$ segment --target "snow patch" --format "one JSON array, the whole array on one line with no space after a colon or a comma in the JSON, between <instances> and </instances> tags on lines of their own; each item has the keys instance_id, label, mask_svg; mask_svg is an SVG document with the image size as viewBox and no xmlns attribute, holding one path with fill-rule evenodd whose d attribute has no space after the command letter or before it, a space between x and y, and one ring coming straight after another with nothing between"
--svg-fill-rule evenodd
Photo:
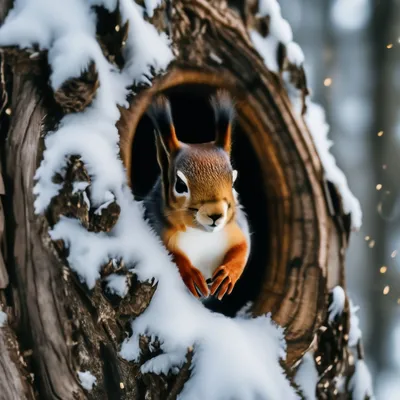
<instances>
[{"instance_id":1,"label":"snow patch","mask_svg":"<svg viewBox=\"0 0 400 400\"><path fill-rule=\"evenodd\" d=\"M249 301L243 307L237 311L236 316L236 317L245 318L251 318L252 316L250 310L253 304L253 302Z\"/></svg>"},{"instance_id":2,"label":"snow patch","mask_svg":"<svg viewBox=\"0 0 400 400\"><path fill-rule=\"evenodd\" d=\"M7 314L5 312L1 311L0 312L0 328L5 326L5 325L7 321Z\"/></svg>"},{"instance_id":3,"label":"snow patch","mask_svg":"<svg viewBox=\"0 0 400 400\"><path fill-rule=\"evenodd\" d=\"M259 0L258 9L258 16L263 17L270 16L269 33L276 38L280 42L284 44L288 44L293 39L292 31L287 21L282 17L281 13L281 9L279 3L275 0Z\"/></svg>"},{"instance_id":4,"label":"snow patch","mask_svg":"<svg viewBox=\"0 0 400 400\"><path fill-rule=\"evenodd\" d=\"M82 387L88 391L91 391L96 383L97 382L97 378L94 376L88 371L83 371L85 372L78 371L78 376Z\"/></svg>"},{"instance_id":5,"label":"snow patch","mask_svg":"<svg viewBox=\"0 0 400 400\"><path fill-rule=\"evenodd\" d=\"M100 215L102 214L102 210L106 209L111 203L115 201L115 197L110 191L106 191L104 198L105 202L99 207L95 210L94 214L96 215Z\"/></svg>"},{"instance_id":6,"label":"snow patch","mask_svg":"<svg viewBox=\"0 0 400 400\"><path fill-rule=\"evenodd\" d=\"M359 319L356 313L359 309L359 307L354 305L352 301L350 299L350 323L349 340L348 342L350 347L355 347L362 336L362 334L361 330L359 326Z\"/></svg>"},{"instance_id":7,"label":"snow patch","mask_svg":"<svg viewBox=\"0 0 400 400\"><path fill-rule=\"evenodd\" d=\"M120 0L121 12L124 18L123 23L130 20L128 39L130 45L126 46L124 54L127 61L125 68L126 72L133 77L136 83L142 83L151 84L149 77L153 76L151 75L150 66L154 68L155 72L158 73L166 68L173 58L172 52L170 48L170 42L167 36L163 33L159 33L154 26L144 20L137 6L130 0Z\"/></svg>"},{"instance_id":8,"label":"snow patch","mask_svg":"<svg viewBox=\"0 0 400 400\"><path fill-rule=\"evenodd\" d=\"M332 301L329 307L329 321L332 322L343 313L346 298L345 293L342 287L340 286L336 286L332 291Z\"/></svg>"},{"instance_id":9,"label":"snow patch","mask_svg":"<svg viewBox=\"0 0 400 400\"><path fill-rule=\"evenodd\" d=\"M366 365L364 360L361 359L356 361L355 367L355 371L349 382L349 388L352 394L352 400L364 400L367 398L373 400L375 399L373 392L371 375Z\"/></svg>"},{"instance_id":10,"label":"snow patch","mask_svg":"<svg viewBox=\"0 0 400 400\"><path fill-rule=\"evenodd\" d=\"M287 56L288 60L290 63L299 67L304 63L304 58L305 60L304 54L301 48L298 44L294 42L290 42L287 46L286 51L287 49Z\"/></svg>"},{"instance_id":11,"label":"snow patch","mask_svg":"<svg viewBox=\"0 0 400 400\"><path fill-rule=\"evenodd\" d=\"M279 72L279 67L277 59L279 41L275 37L271 36L264 37L259 33L255 30L250 30L249 33L254 47L262 57L264 62L268 69L275 72Z\"/></svg>"},{"instance_id":12,"label":"snow patch","mask_svg":"<svg viewBox=\"0 0 400 400\"><path fill-rule=\"evenodd\" d=\"M290 63L300 66L304 60L304 56L301 49L296 43L292 42L293 36L291 28L288 22L281 16L281 8L276 0L259 0L257 17L265 17L269 16L269 33L267 37L264 37L255 30L250 30L249 34L255 48L262 57L267 68L275 72L279 72L278 57L278 49L279 43L285 44L287 51L287 56Z\"/></svg>"},{"instance_id":13,"label":"snow patch","mask_svg":"<svg viewBox=\"0 0 400 400\"><path fill-rule=\"evenodd\" d=\"M334 184L341 196L344 212L351 215L352 228L359 229L362 223L362 213L359 201L355 197L350 190L348 186L347 180L342 170L337 166L336 161L330 150L332 143L328 138L329 126L326 121L324 108L308 100L307 105L307 111L304 118L311 134L323 166L326 179Z\"/></svg>"},{"instance_id":14,"label":"snow patch","mask_svg":"<svg viewBox=\"0 0 400 400\"><path fill-rule=\"evenodd\" d=\"M295 381L301 389L304 395L306 400L316 400L316 390L319 377L318 372L315 365L314 355L312 351L308 351L303 357L300 365L295 377Z\"/></svg>"},{"instance_id":15,"label":"snow patch","mask_svg":"<svg viewBox=\"0 0 400 400\"><path fill-rule=\"evenodd\" d=\"M182 351L183 349L180 351L167 353L165 354L161 354L151 359L143 364L140 370L143 374L148 373L163 374L167 375L169 371L175 374L179 373L179 368L185 363L186 359L186 351Z\"/></svg>"},{"instance_id":16,"label":"snow patch","mask_svg":"<svg viewBox=\"0 0 400 400\"><path fill-rule=\"evenodd\" d=\"M145 0L145 5L146 11L148 15L150 18L153 17L154 13L154 10L161 5L163 0Z\"/></svg>"},{"instance_id":17,"label":"snow patch","mask_svg":"<svg viewBox=\"0 0 400 400\"><path fill-rule=\"evenodd\" d=\"M78 182L73 182L73 189L72 194L76 194L77 192L81 192L85 190L89 185L89 183L84 181L80 181Z\"/></svg>"},{"instance_id":18,"label":"snow patch","mask_svg":"<svg viewBox=\"0 0 400 400\"><path fill-rule=\"evenodd\" d=\"M125 297L128 292L129 287L128 286L127 281L127 277L124 275L112 274L106 278L107 285L107 289L111 294L115 294L121 297Z\"/></svg>"}]
</instances>

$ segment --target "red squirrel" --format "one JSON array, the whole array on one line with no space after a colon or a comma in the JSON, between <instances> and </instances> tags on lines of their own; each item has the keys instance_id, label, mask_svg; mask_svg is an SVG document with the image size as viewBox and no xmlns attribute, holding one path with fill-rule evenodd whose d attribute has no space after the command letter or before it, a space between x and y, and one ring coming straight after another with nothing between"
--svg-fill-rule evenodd
<instances>
[{"instance_id":1,"label":"red squirrel","mask_svg":"<svg viewBox=\"0 0 400 400\"><path fill-rule=\"evenodd\" d=\"M237 177L237 171L233 170L230 159L232 126L234 113L233 103L228 93L220 90L212 99L216 128L216 137L214 142L198 144L187 144L179 141L176 135L169 100L160 94L155 98L148 111L155 127L157 158L161 171L161 176L144 202L147 219L173 257L184 282L192 294L197 297L217 294L219 300L231 293L242 274L248 259L250 247L250 238L247 220L233 185ZM209 288L206 280L212 280Z\"/></svg>"}]
</instances>

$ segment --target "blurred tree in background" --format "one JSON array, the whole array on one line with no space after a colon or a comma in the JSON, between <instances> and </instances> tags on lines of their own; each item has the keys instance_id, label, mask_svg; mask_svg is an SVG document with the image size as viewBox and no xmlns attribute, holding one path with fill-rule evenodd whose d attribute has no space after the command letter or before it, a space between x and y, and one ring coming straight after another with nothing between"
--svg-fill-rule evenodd
<instances>
[{"instance_id":1,"label":"blurred tree in background","mask_svg":"<svg viewBox=\"0 0 400 400\"><path fill-rule=\"evenodd\" d=\"M313 99L325 107L331 128L330 136L334 143L333 152L346 174L352 189L360 201L363 209L363 226L360 232L352 237L347 263L349 292L354 302L360 306L359 312L366 350L367 360L375 381L377 399L394 400L399 398L400 387L400 263L400 203L399 199L400 141L400 25L400 0L394 0L288 0L280 0L283 16L290 22L295 36L306 56L306 68Z\"/></svg>"}]
</instances>

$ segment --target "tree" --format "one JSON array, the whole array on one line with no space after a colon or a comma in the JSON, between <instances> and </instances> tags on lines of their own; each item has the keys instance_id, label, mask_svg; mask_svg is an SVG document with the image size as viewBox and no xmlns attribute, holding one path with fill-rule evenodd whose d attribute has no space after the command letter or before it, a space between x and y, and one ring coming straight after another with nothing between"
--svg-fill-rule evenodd
<instances>
[{"instance_id":1,"label":"tree","mask_svg":"<svg viewBox=\"0 0 400 400\"><path fill-rule=\"evenodd\" d=\"M163 3L154 11L145 1L144 19L171 38L174 55L172 63L164 47L157 47L156 31L139 17L138 9L122 0L116 3L95 1L96 37L104 55L115 68L135 73L136 61L142 57L145 71L154 59L146 59L148 48L129 48L131 36L146 33L146 42L168 66L165 74L160 64L130 83L129 107L119 106L121 117L118 124L121 157L134 193L143 196L157 172L148 133L149 121L143 116L152 95L162 91L170 94L176 115L177 129L191 127L184 140L211 140L209 110L206 99L218 87L228 88L237 97L237 143L234 158L243 174L238 187L254 230L253 260L232 296L214 309L231 317L246 306L246 315L259 316L271 312L275 322L286 329L287 359L280 362L294 388L293 376L305 352L312 346L319 377L318 398L338 397L335 377L351 378L354 368L348 348L349 304L331 322L328 307L335 295L329 293L335 286L345 288L344 253L348 243L352 217L335 181L329 182L325 177L320 158L307 116L306 81L299 54L294 51L292 40L279 40L274 7L263 13L257 2L185 0ZM114 235L121 220L130 216L120 194L127 189L103 187L101 194L95 181L99 178L88 159L101 152L105 142L113 137L92 142L81 154L66 130L63 136L53 136L72 120L83 123L79 116L101 101L107 74L118 74L104 69L98 58L83 57L85 67L81 74L74 63L75 46L60 46L57 35L50 47L30 45L21 50L4 41L10 31L3 30L2 65L1 163L3 180L2 201L3 207L2 262L0 266L0 301L9 321L0 331L0 365L7 372L0 377L0 385L4 399L47 398L131 398L174 399L193 376L192 371L199 347L195 342L174 372L156 373L154 365L146 363L167 352L156 332L141 332L135 322L148 312L162 288L162 280L143 279L143 253L134 266L127 248L119 247L104 261L100 272L84 270L86 259L102 254L101 243ZM127 332L138 337L141 353L138 362L129 362L120 355L121 343L128 338ZM277 67L276 73L267 68L254 46L264 40L270 41L270 57ZM54 137L66 141L69 151L59 155L50 147ZM301 110L297 114L286 89L289 84L300 98ZM118 296L115 281L110 287L111 278L124 280L125 296ZM197 124L189 123L194 104L203 119ZM73 72L62 75L61 63L71 62ZM55 195L45 207L43 193L55 189ZM79 260L73 255L76 248L84 245L88 241ZM2 3L0 16L5 16L12 4ZM150 161L149 176L141 172L145 161ZM49 166L52 162L61 164L58 173ZM51 176L45 185L43 176L49 172ZM99 240L97 247L91 247L91 240Z\"/></svg>"}]
</instances>

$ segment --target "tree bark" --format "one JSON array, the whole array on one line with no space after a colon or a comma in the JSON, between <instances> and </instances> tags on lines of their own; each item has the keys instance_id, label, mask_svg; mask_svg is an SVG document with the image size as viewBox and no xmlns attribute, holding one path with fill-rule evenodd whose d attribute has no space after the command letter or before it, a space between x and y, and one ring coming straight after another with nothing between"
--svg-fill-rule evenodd
<instances>
[{"instance_id":1,"label":"tree bark","mask_svg":"<svg viewBox=\"0 0 400 400\"><path fill-rule=\"evenodd\" d=\"M112 202L99 219L85 204L82 194L73 194L73 181L90 181L90 177L78 155L71 157L65 179L54 176L64 187L53 201L45 217L34 215L33 177L43 152L43 135L55 127L65 113L80 111L90 104L98 87L96 67L91 64L80 78L66 82L58 92L52 93L47 83L49 72L46 53L35 54L5 48L7 82L12 82L4 90L8 97L2 106L2 133L7 137L2 146L2 174L5 189L3 196L5 227L2 246L5 267L0 263L0 304L6 307L11 323L0 333L0 366L7 365L11 379L0 375L0 387L5 399L43 398L78 399L84 398L103 399L174 399L189 378L192 352L188 352L187 362L176 376L141 374L139 365L127 362L118 355L119 346L130 328L129 321L142 313L148 305L156 288L149 283L139 283L130 274L130 291L122 301L111 298L103 292L102 283L109 274L126 269L123 262L106 264L101 272L102 278L90 292L67 267L63 243L51 242L47 230L63 215L77 218L88 230L108 232L119 218L119 205ZM282 76L268 71L253 47L247 32L248 28L260 29L260 20L255 17L254 3L234 2L240 13L228 7L226 1L177 0L159 9L151 21L160 30L169 31L177 56L165 75L154 78L152 87L137 87L129 109L121 111L121 120L118 125L121 139L121 154L129 175L132 164L132 147L137 126L152 96L157 92L188 84L227 88L238 97L238 122L248 137L259 162L267 204L262 204L271 222L270 242L264 244L269 251L269 262L262 267L262 282L250 310L256 316L271 312L275 321L286 329L288 348L288 374L317 337L321 349L328 345L340 354L339 363L328 378L332 379L347 362L346 342L343 338L348 329L347 312L332 334L335 339L333 344L318 333L323 325L326 329L330 289L337 285L344 285L344 255L349 233L349 216L344 215L337 190L324 180L320 161L307 127L294 113L283 84ZM117 33L113 27L119 19L118 8L113 14L97 7L99 23L98 39L106 56L117 65L123 63L122 48L128 29L127 24ZM90 369L98 381L92 391L88 393L80 386L76 371ZM149 351L149 339L143 336L141 344L144 355L141 364L155 355ZM290 65L301 79L296 83L306 92L304 72ZM338 360L333 357L320 367L325 368ZM322 384L321 394L334 389ZM165 23L165 13L171 17L170 24Z\"/></svg>"}]
</instances>

